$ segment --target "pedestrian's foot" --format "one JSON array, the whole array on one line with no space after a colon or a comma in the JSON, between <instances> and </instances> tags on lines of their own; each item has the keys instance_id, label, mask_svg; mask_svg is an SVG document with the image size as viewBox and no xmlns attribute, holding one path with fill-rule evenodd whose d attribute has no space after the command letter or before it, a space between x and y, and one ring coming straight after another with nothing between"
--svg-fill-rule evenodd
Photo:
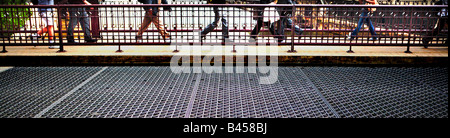
<instances>
[{"instance_id":1,"label":"pedestrian's foot","mask_svg":"<svg viewBox=\"0 0 450 138\"><path fill-rule=\"evenodd\" d=\"M170 34L166 34L162 37L164 37L164 40L170 40L171 38Z\"/></svg>"},{"instance_id":2,"label":"pedestrian's foot","mask_svg":"<svg viewBox=\"0 0 450 138\"><path fill-rule=\"evenodd\" d=\"M224 38L226 39L222 39L222 42L227 43L233 43L234 41L228 38Z\"/></svg>"},{"instance_id":3,"label":"pedestrian's foot","mask_svg":"<svg viewBox=\"0 0 450 138\"><path fill-rule=\"evenodd\" d=\"M143 39L142 35L136 35L135 38L137 40L142 40Z\"/></svg>"},{"instance_id":4,"label":"pedestrian's foot","mask_svg":"<svg viewBox=\"0 0 450 138\"><path fill-rule=\"evenodd\" d=\"M84 41L88 42L97 42L99 40L95 39L88 39Z\"/></svg>"},{"instance_id":5,"label":"pedestrian's foot","mask_svg":"<svg viewBox=\"0 0 450 138\"><path fill-rule=\"evenodd\" d=\"M42 37L39 35L40 34L34 33L29 36L28 37L32 40L37 40Z\"/></svg>"},{"instance_id":6,"label":"pedestrian's foot","mask_svg":"<svg viewBox=\"0 0 450 138\"><path fill-rule=\"evenodd\" d=\"M257 39L256 41L256 38L251 37L249 40L250 43L256 43Z\"/></svg>"},{"instance_id":7,"label":"pedestrian's foot","mask_svg":"<svg viewBox=\"0 0 450 138\"><path fill-rule=\"evenodd\" d=\"M347 39L350 40L354 40L355 37L348 36Z\"/></svg>"},{"instance_id":8,"label":"pedestrian's foot","mask_svg":"<svg viewBox=\"0 0 450 138\"><path fill-rule=\"evenodd\" d=\"M73 40L68 40L68 43L79 43Z\"/></svg>"},{"instance_id":9,"label":"pedestrian's foot","mask_svg":"<svg viewBox=\"0 0 450 138\"><path fill-rule=\"evenodd\" d=\"M59 49L60 47L61 46L52 45L54 46L50 46L47 48L52 49Z\"/></svg>"},{"instance_id":10,"label":"pedestrian's foot","mask_svg":"<svg viewBox=\"0 0 450 138\"><path fill-rule=\"evenodd\" d=\"M285 40L282 39L278 39L278 43L281 43Z\"/></svg>"},{"instance_id":11,"label":"pedestrian's foot","mask_svg":"<svg viewBox=\"0 0 450 138\"><path fill-rule=\"evenodd\" d=\"M428 48L429 41L425 39L423 39L422 42L424 46L424 48Z\"/></svg>"},{"instance_id":12,"label":"pedestrian's foot","mask_svg":"<svg viewBox=\"0 0 450 138\"><path fill-rule=\"evenodd\" d=\"M298 38L299 40L303 37L301 36L304 32L305 31L301 30L298 35L300 36Z\"/></svg>"},{"instance_id":13,"label":"pedestrian's foot","mask_svg":"<svg viewBox=\"0 0 450 138\"><path fill-rule=\"evenodd\" d=\"M422 42L424 45L428 45L429 43L429 39L428 41L425 37L422 41Z\"/></svg>"},{"instance_id":14,"label":"pedestrian's foot","mask_svg":"<svg viewBox=\"0 0 450 138\"><path fill-rule=\"evenodd\" d=\"M347 39L350 40L354 40L355 37L351 35L353 34L351 33L350 32L347 36Z\"/></svg>"}]
</instances>

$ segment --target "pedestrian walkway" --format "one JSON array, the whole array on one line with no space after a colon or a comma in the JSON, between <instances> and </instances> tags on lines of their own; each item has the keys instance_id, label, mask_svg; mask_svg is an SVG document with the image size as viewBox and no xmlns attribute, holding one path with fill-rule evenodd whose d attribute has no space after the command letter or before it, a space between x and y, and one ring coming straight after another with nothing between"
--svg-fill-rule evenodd
<instances>
[{"instance_id":1,"label":"pedestrian walkway","mask_svg":"<svg viewBox=\"0 0 450 138\"><path fill-rule=\"evenodd\" d=\"M282 67L278 68L278 81L273 84L266 85L258 83L266 74L249 73L245 67L245 73L204 73L200 74L188 73L174 74L169 67L156 66L150 67L141 66L137 67L15 67L0 73L0 118L30 118L34 117L43 118L172 118L448 118L448 67Z\"/></svg>"},{"instance_id":2,"label":"pedestrian walkway","mask_svg":"<svg viewBox=\"0 0 450 138\"><path fill-rule=\"evenodd\" d=\"M55 52L59 49L49 49L46 47L23 46L19 47L7 47L8 53L1 53L0 56L171 56L177 54L186 54L192 51L182 49L189 49L189 47L180 47L177 49L181 49L179 53L174 53L175 47L171 46L159 46L155 45L151 46L135 45L133 46L121 46L121 50L125 52L119 53L115 52L118 48L118 46L65 46L64 49L68 52L60 53ZM279 46L277 54L281 56L363 56L386 57L448 57L448 47L432 47L428 48L418 47L411 47L412 54L404 53L407 47L391 46L376 46L352 47L352 50L356 53L349 53L345 52L350 48L347 46L296 46L297 53L290 53L286 52L291 48L288 46ZM192 54L202 53L202 55L222 55L219 51L226 48L230 49L222 54L245 55L250 52L246 48L246 46L236 47L237 53L231 53L232 46L224 47L198 46L193 46L192 49L194 50ZM250 46L251 48L255 48L254 46ZM205 50L198 50L203 49Z\"/></svg>"},{"instance_id":3,"label":"pedestrian walkway","mask_svg":"<svg viewBox=\"0 0 450 138\"><path fill-rule=\"evenodd\" d=\"M296 46L297 53L288 53L290 46L279 46L272 50L268 47L242 46L236 46L236 53L231 52L233 47L231 46L192 46L176 47L180 51L176 53L173 52L176 48L172 46L154 46L137 45L133 46L122 46L120 47L123 52L116 52L119 46L64 46L67 52L57 53L58 49L49 49L46 47L20 46L16 46L7 47L8 53L0 53L0 66L47 66L70 65L165 65L169 65L174 55L195 56L242 56L247 59L250 56L257 55L257 51L265 51L269 55L278 55L278 63L288 65L390 65L427 65L436 65L445 66L448 62L448 47L431 47L426 49L422 47L411 47L412 53L404 53L407 47L381 46L359 47L352 47L353 53L346 53L349 47L345 46Z\"/></svg>"}]
</instances>

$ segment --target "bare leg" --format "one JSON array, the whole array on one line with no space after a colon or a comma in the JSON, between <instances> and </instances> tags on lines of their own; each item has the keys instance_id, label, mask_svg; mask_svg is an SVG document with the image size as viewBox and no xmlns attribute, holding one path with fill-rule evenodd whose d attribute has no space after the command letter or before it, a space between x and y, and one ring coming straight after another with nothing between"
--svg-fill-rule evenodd
<instances>
[{"instance_id":1,"label":"bare leg","mask_svg":"<svg viewBox=\"0 0 450 138\"><path fill-rule=\"evenodd\" d=\"M152 17L152 12L151 10L147 10L145 13L144 19L138 32L136 36L137 39L140 39L138 38L142 39L142 35L149 26L151 24L152 20L151 15Z\"/></svg>"},{"instance_id":2,"label":"bare leg","mask_svg":"<svg viewBox=\"0 0 450 138\"><path fill-rule=\"evenodd\" d=\"M156 17L151 18L153 23L154 23L158 31L164 39L165 40L170 38L170 34L168 33L167 32L163 27L163 26L160 21L158 17L159 16L154 16Z\"/></svg>"}]
</instances>

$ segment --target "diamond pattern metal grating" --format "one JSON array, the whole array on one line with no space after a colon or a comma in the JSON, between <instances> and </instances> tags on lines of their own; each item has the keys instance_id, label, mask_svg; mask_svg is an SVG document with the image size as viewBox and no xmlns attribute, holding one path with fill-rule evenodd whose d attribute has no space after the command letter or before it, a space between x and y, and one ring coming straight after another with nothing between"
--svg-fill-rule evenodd
<instances>
[{"instance_id":1,"label":"diamond pattern metal grating","mask_svg":"<svg viewBox=\"0 0 450 138\"><path fill-rule=\"evenodd\" d=\"M433 87L437 85L429 85L431 84L443 84L447 85L449 81L440 79L448 77L447 73L439 72L445 69L427 68L369 68L337 67L327 68L321 67L304 68L304 71L307 74L336 111L343 117L395 118L448 118L448 92L443 92L445 86Z\"/></svg>"},{"instance_id":2,"label":"diamond pattern metal grating","mask_svg":"<svg viewBox=\"0 0 450 138\"><path fill-rule=\"evenodd\" d=\"M32 117L48 106L53 102L72 89L99 70L101 68L93 67L47 67L43 68L29 67L15 67L0 74L0 118L9 118L16 117L27 118Z\"/></svg>"},{"instance_id":3,"label":"diamond pattern metal grating","mask_svg":"<svg viewBox=\"0 0 450 138\"><path fill-rule=\"evenodd\" d=\"M448 118L448 77L447 68L437 67L422 68L418 67L279 67L278 80L275 84L267 85L259 84L260 76L268 76L264 74L258 74L248 73L246 66L245 73L179 74L172 73L170 67L109 67L103 70L99 67L16 67L0 73L0 117L14 117L27 118L42 113L39 117L58 118L180 118L188 117L195 118L348 118L352 117L361 118L393 117L398 118L422 117L427 118Z\"/></svg>"}]
</instances>

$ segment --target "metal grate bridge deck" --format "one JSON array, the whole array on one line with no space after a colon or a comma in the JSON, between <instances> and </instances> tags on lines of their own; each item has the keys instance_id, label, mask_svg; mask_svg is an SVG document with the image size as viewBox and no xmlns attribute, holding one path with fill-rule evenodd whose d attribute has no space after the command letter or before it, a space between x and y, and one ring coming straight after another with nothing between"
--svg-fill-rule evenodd
<instances>
[{"instance_id":1,"label":"metal grate bridge deck","mask_svg":"<svg viewBox=\"0 0 450 138\"><path fill-rule=\"evenodd\" d=\"M172 73L170 67L140 67L15 67L0 73L0 118L29 118L33 117L56 118L448 118L448 75L446 67L279 67L278 74L278 80L275 84L265 85L258 83L259 77L265 75L249 73L245 67L246 73L178 74Z\"/></svg>"}]
</instances>

